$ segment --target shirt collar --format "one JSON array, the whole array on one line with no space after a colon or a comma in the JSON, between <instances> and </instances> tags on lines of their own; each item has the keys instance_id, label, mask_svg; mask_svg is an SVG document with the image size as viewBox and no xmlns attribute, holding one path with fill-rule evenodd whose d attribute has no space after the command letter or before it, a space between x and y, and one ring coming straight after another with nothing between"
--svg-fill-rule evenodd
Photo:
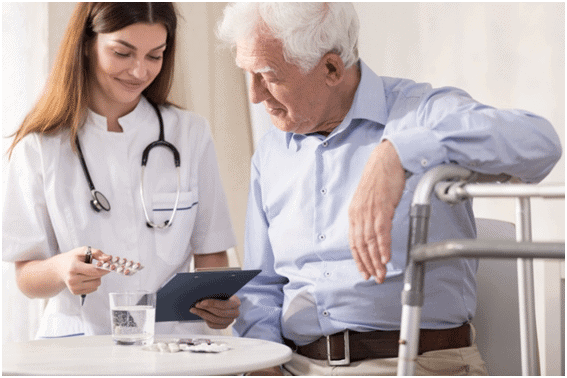
<instances>
[{"instance_id":1,"label":"shirt collar","mask_svg":"<svg viewBox=\"0 0 567 378\"><path fill-rule=\"evenodd\" d=\"M359 63L361 74L361 78L352 103L351 107L342 122L332 132L327 139L331 138L347 129L353 120L358 119L369 120L385 126L387 118L387 112L383 82L381 78L377 75L360 59ZM286 133L286 141L288 149L293 141L296 145L298 150L300 141L306 137L305 135L290 133Z\"/></svg>"},{"instance_id":2,"label":"shirt collar","mask_svg":"<svg viewBox=\"0 0 567 378\"><path fill-rule=\"evenodd\" d=\"M134 130L139 129L141 125L146 124L148 119L152 119L151 115L154 111L152 106L144 96L141 96L140 100L135 108L129 113L119 118L118 121L120 125L125 133ZM87 122L96 128L105 131L107 130L107 119L106 117L96 113L92 110L88 108Z\"/></svg>"}]
</instances>

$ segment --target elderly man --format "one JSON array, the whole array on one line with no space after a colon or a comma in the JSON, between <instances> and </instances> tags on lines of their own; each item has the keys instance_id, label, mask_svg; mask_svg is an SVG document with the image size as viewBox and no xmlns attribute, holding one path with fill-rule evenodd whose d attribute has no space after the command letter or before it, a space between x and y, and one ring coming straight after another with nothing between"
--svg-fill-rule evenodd
<instances>
[{"instance_id":1,"label":"elderly man","mask_svg":"<svg viewBox=\"0 0 567 378\"><path fill-rule=\"evenodd\" d=\"M287 343L295 351L291 362L261 374L396 374L401 309L400 296L406 259L410 203L413 191L422 174L436 165L452 162L485 174L509 174L528 182L537 182L546 176L562 154L558 136L547 121L528 112L497 110L474 101L466 92L453 88L434 89L428 84L378 76L357 56L358 20L352 5L337 3L238 3L227 6L219 29L219 38L236 48L236 64L250 75L250 101L264 104L275 127L264 136L252 160L245 251L245 268L262 269L262 273L239 293L242 300L241 315L233 326L238 335ZM476 307L475 278L478 261L458 259L427 264L420 350L417 365L417 374L486 374L485 366L472 338L469 324ZM429 241L475 237L474 217L470 202L450 206L433 199ZM344 359L345 341L349 343L350 364L337 368Z\"/></svg>"}]
</instances>

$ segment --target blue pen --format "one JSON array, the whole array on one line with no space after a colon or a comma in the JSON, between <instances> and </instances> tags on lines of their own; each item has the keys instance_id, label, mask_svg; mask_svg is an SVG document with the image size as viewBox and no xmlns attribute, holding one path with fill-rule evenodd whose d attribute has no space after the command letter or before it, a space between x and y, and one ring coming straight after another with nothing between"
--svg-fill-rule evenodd
<instances>
[{"instance_id":1,"label":"blue pen","mask_svg":"<svg viewBox=\"0 0 567 378\"><path fill-rule=\"evenodd\" d=\"M92 256L91 247L89 246L88 245L85 259L85 263L86 263L90 264L92 261ZM81 306L83 306L86 296L86 294L81 294Z\"/></svg>"}]
</instances>

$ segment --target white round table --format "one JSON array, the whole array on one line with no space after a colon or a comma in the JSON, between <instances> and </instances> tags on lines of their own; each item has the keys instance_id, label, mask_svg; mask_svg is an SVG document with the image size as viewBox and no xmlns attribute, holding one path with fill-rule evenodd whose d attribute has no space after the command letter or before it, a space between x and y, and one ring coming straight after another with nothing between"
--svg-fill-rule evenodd
<instances>
[{"instance_id":1,"label":"white round table","mask_svg":"<svg viewBox=\"0 0 567 378\"><path fill-rule=\"evenodd\" d=\"M178 337L189 338L205 338L214 342L228 344L232 349L217 353L199 353L184 351L173 353L146 351L140 346L120 346L113 343L110 335L101 336L83 336L9 343L4 344L2 350L2 375L227 375L243 373L283 364L291 359L292 353L288 347L282 344L257 339L222 336L185 335ZM174 338L167 336L156 336L156 341Z\"/></svg>"}]
</instances>

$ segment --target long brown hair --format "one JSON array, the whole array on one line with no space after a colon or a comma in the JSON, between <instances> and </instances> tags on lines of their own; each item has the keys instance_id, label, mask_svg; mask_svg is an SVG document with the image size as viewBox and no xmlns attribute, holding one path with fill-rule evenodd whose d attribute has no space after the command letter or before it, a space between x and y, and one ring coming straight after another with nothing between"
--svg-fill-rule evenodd
<instances>
[{"instance_id":1,"label":"long brown hair","mask_svg":"<svg viewBox=\"0 0 567 378\"><path fill-rule=\"evenodd\" d=\"M164 53L161 71L151 84L144 90L143 95L155 104L169 104L167 100L173 80L177 16L173 3L83 3L79 2L76 7L66 30L51 72L43 92L37 103L28 114L14 135L14 139L8 151L10 156L17 143L28 134L35 132L46 134L54 134L63 129L70 128L70 142L75 150L74 141L78 131L84 123L87 114L89 90L89 62L85 52L98 33L110 33L136 23L162 23L167 29L166 49Z\"/></svg>"}]
</instances>

